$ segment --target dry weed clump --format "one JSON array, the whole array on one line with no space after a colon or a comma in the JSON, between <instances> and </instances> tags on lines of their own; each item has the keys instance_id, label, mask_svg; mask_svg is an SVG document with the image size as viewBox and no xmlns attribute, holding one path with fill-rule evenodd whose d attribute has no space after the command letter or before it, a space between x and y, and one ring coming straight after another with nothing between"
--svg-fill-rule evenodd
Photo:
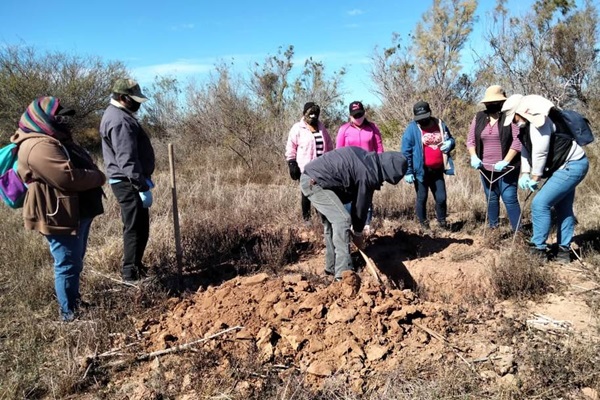
<instances>
[{"instance_id":1,"label":"dry weed clump","mask_svg":"<svg viewBox=\"0 0 600 400\"><path fill-rule=\"evenodd\" d=\"M545 262L533 255L527 254L525 249L519 248L511 249L499 250L500 256L496 262L491 265L490 272L490 278L492 286L497 297L501 299L526 299L535 298L541 295L555 291L559 283L558 279L548 266L544 265Z\"/></svg>"},{"instance_id":2,"label":"dry weed clump","mask_svg":"<svg viewBox=\"0 0 600 400\"><path fill-rule=\"evenodd\" d=\"M547 399L572 398L574 391L589 388L600 391L600 372L597 367L600 362L600 342L583 342L572 338L567 341L558 340L553 336L548 336L547 340L532 338L523 347L522 359L524 375L521 381L520 393L525 398Z\"/></svg>"}]
</instances>

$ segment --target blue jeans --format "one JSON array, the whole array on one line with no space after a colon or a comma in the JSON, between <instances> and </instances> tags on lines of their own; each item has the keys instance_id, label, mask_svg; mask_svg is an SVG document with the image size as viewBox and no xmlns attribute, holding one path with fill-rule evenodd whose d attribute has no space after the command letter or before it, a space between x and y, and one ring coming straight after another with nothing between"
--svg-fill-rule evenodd
<instances>
[{"instance_id":1,"label":"blue jeans","mask_svg":"<svg viewBox=\"0 0 600 400\"><path fill-rule=\"evenodd\" d=\"M60 312L62 317L66 317L74 313L76 306L76 302L80 297L79 289L80 275L83 268L83 259L85 255L92 218L85 218L80 220L79 228L76 235L47 235L45 236L49 244L50 251L54 259L55 290L59 306Z\"/></svg>"},{"instance_id":2,"label":"blue jeans","mask_svg":"<svg viewBox=\"0 0 600 400\"><path fill-rule=\"evenodd\" d=\"M336 194L330 190L324 189L314 182L307 174L302 174L300 180L300 184L302 192L311 202L317 211L321 214L324 227L324 233L326 248L326 263L325 270L330 273L334 273L336 278L341 278L342 271L352 270L352 262L350 252L350 238L351 218L350 214L346 209Z\"/></svg>"},{"instance_id":3,"label":"blue jeans","mask_svg":"<svg viewBox=\"0 0 600 400\"><path fill-rule=\"evenodd\" d=\"M506 208L507 214L513 231L518 228L521 211L517 194L517 184L519 175L519 171L515 169L498 179L496 178L504 173L501 172L482 170L486 177L481 176L481 180L487 200L487 212L490 227L494 228L498 226L500 206L500 197ZM490 181L496 180L496 181L490 185Z\"/></svg>"},{"instance_id":4,"label":"blue jeans","mask_svg":"<svg viewBox=\"0 0 600 400\"><path fill-rule=\"evenodd\" d=\"M369 207L366 220L365 225L370 225L371 219L372 221L372 216L373 208L372 203ZM345 203L344 206L348 212L349 213L351 214L352 204L353 203Z\"/></svg>"},{"instance_id":5,"label":"blue jeans","mask_svg":"<svg viewBox=\"0 0 600 400\"><path fill-rule=\"evenodd\" d=\"M446 191L443 168L434 170L425 167L423 183L415 178L416 202L416 213L420 223L423 224L427 222L426 204L428 199L428 193L430 189L435 199L435 206L436 218L439 223L446 223L447 209Z\"/></svg>"},{"instance_id":6,"label":"blue jeans","mask_svg":"<svg viewBox=\"0 0 600 400\"><path fill-rule=\"evenodd\" d=\"M531 242L536 248L545 249L551 226L551 210L553 207L556 213L557 233L557 241L560 246L569 247L573 236L575 221L573 206L576 186L583 180L589 170L589 163L586 156L581 159L567 162L565 168L555 171L535 196L531 205L531 211L533 226L533 234Z\"/></svg>"}]
</instances>

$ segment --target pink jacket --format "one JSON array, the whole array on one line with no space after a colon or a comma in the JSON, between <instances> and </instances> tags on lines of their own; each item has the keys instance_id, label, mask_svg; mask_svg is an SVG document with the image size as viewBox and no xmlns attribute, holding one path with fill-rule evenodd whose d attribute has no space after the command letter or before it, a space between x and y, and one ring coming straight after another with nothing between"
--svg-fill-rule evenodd
<instances>
[{"instance_id":1,"label":"pink jacket","mask_svg":"<svg viewBox=\"0 0 600 400\"><path fill-rule=\"evenodd\" d=\"M372 122L364 123L362 127L357 127L349 122L344 124L339 128L336 140L336 148L339 148L349 146L354 146L359 147L367 151L375 151L380 154L384 151L380 132L376 124Z\"/></svg>"},{"instance_id":2,"label":"pink jacket","mask_svg":"<svg viewBox=\"0 0 600 400\"><path fill-rule=\"evenodd\" d=\"M294 124L290 130L288 136L285 155L287 160L296 160L301 171L303 171L306 164L317 157L316 152L316 145L313 133L310 130L304 119ZM323 153L333 150L333 143L325 126L319 121L318 126L320 131L323 136L323 145L324 143Z\"/></svg>"}]
</instances>

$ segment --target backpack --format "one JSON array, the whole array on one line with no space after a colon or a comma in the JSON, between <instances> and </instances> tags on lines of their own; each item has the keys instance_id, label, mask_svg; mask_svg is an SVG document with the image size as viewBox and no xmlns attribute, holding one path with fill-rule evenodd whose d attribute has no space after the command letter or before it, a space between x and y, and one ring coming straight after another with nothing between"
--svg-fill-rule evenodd
<instances>
[{"instance_id":1,"label":"backpack","mask_svg":"<svg viewBox=\"0 0 600 400\"><path fill-rule=\"evenodd\" d=\"M577 144L581 146L585 146L593 142L595 138L592 132L589 120L579 113L572 110L563 110L556 108L552 108L549 113L550 118L554 123L556 127L556 132L570 135Z\"/></svg>"},{"instance_id":2,"label":"backpack","mask_svg":"<svg viewBox=\"0 0 600 400\"><path fill-rule=\"evenodd\" d=\"M0 195L5 204L12 208L18 208L22 207L27 189L27 187L20 178L17 173L17 162L18 146L12 143L5 146L0 149Z\"/></svg>"}]
</instances>

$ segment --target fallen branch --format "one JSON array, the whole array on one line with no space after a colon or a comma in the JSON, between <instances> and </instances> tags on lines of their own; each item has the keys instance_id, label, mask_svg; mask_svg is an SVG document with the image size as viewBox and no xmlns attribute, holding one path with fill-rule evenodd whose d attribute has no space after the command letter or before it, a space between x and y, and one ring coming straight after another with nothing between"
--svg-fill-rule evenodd
<instances>
[{"instance_id":1,"label":"fallen branch","mask_svg":"<svg viewBox=\"0 0 600 400\"><path fill-rule=\"evenodd\" d=\"M412 324L432 336L451 348L454 352L470 369L473 373L478 374L476 370L468 360L467 360L460 354L463 350L449 342L447 338L436 332L414 321L413 320Z\"/></svg>"},{"instance_id":2,"label":"fallen branch","mask_svg":"<svg viewBox=\"0 0 600 400\"><path fill-rule=\"evenodd\" d=\"M161 356L189 349L193 346L208 341L231 331L243 329L243 326L235 326L216 333L205 338L200 339L170 348L140 355L136 357L133 361L145 361L152 358ZM124 365L127 361L123 360L107 364L112 367L117 366Z\"/></svg>"},{"instance_id":3,"label":"fallen branch","mask_svg":"<svg viewBox=\"0 0 600 400\"><path fill-rule=\"evenodd\" d=\"M87 268L86 269L95 274L102 277L115 282L126 286L138 288L138 286L132 283L121 280L119 280L107 275L94 270L95 269Z\"/></svg>"}]
</instances>

